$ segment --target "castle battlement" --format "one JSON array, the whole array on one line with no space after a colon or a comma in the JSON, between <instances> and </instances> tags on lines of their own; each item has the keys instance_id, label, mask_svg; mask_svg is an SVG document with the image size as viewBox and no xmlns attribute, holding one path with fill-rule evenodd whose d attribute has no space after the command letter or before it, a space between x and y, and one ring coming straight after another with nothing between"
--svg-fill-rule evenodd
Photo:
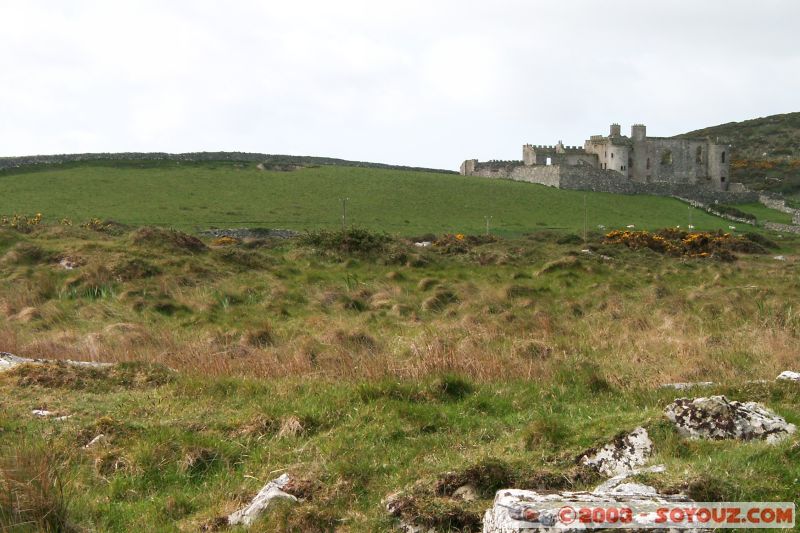
<instances>
[{"instance_id":1,"label":"castle battlement","mask_svg":"<svg viewBox=\"0 0 800 533\"><path fill-rule=\"evenodd\" d=\"M564 145L560 140L556 145L523 144L523 161L507 161L493 160L488 163L480 163L476 160L468 160L462 166L462 174L515 179L523 173L533 173L524 180L538 183L539 176L544 184L558 187L553 172L575 173L579 167L586 173L593 169L602 171L602 175L608 177L608 173L625 182L635 182L641 184L652 184L656 183L695 187L706 190L727 191L729 186L730 168L729 146L713 142L709 139L684 139L648 137L645 124L632 124L629 137L624 135L619 124L614 123L610 126L608 135L591 135L583 146ZM491 172L485 176L484 171Z\"/></svg>"}]
</instances>

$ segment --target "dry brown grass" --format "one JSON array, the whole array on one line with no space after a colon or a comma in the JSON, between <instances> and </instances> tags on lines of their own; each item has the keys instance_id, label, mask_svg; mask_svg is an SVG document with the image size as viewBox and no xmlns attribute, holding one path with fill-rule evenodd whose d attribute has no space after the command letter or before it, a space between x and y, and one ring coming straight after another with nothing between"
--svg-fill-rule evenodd
<instances>
[{"instance_id":1,"label":"dry brown grass","mask_svg":"<svg viewBox=\"0 0 800 533\"><path fill-rule=\"evenodd\" d=\"M14 262L0 291L0 349L28 357L116 362L135 361L159 363L186 373L202 375L238 375L270 378L310 376L341 380L388 377L418 379L443 373L459 373L479 381L514 379L548 380L568 368L594 365L606 380L619 387L650 386L672 381L773 378L778 371L795 366L800 340L800 316L783 289L794 295L799 288L792 275L793 262L753 261L725 264L636 255L616 256L612 264L595 257L567 253L543 254L536 264L483 267L472 258L436 259L440 264L419 269L359 261L328 262L301 248L250 251L263 258L268 270L247 272L210 252L201 254L163 254L163 247L175 246L199 249L192 239L170 232L144 230L121 241L134 251L112 248L113 241L72 243L67 251L87 259L78 270L64 272L55 264L41 263L48 252L37 245L12 248Z\"/></svg>"},{"instance_id":2,"label":"dry brown grass","mask_svg":"<svg viewBox=\"0 0 800 533\"><path fill-rule=\"evenodd\" d=\"M76 531L69 519L69 501L65 494L64 481L60 473L63 469L58 460L44 445L26 442L18 442L2 451L0 458L0 530L23 530L53 532L67 532Z\"/></svg>"}]
</instances>

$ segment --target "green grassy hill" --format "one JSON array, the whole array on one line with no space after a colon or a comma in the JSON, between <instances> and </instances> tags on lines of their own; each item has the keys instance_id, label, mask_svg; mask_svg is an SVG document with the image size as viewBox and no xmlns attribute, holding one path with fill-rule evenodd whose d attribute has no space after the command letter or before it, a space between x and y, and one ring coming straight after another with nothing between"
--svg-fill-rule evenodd
<instances>
[{"instance_id":1,"label":"green grassy hill","mask_svg":"<svg viewBox=\"0 0 800 533\"><path fill-rule=\"evenodd\" d=\"M41 213L50 221L66 217L77 223L93 217L138 225L160 225L192 230L214 227L263 227L296 229L333 228L341 226L342 198L347 198L348 224L409 236L428 232L484 233L486 216L491 216L492 232L507 236L548 228L583 231L585 195L587 229L623 227L632 224L639 228L657 228L691 223L702 229L727 228L728 222L690 208L675 199L647 196L628 196L560 190L532 184L440 173L390 169L331 166L309 167L287 172L258 170L255 163L190 163L170 161L136 162L88 162L0 171L0 215Z\"/></svg>"},{"instance_id":2,"label":"green grassy hill","mask_svg":"<svg viewBox=\"0 0 800 533\"><path fill-rule=\"evenodd\" d=\"M732 145L732 176L734 180L746 183L749 187L760 190L771 190L796 195L800 190L800 112L763 117L739 122L732 122L689 132L677 137L710 137Z\"/></svg>"}]
</instances>

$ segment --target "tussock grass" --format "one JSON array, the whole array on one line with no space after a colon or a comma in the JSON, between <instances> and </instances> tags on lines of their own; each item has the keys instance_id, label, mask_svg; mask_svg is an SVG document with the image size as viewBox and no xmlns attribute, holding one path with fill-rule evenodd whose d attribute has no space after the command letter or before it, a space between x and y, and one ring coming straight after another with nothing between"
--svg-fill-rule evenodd
<instances>
[{"instance_id":1,"label":"tussock grass","mask_svg":"<svg viewBox=\"0 0 800 533\"><path fill-rule=\"evenodd\" d=\"M0 529L11 532L18 531L68 532L79 531L70 521L69 499L65 491L65 482L63 476L64 466L56 455L41 442L30 442L23 439L12 444L6 443L0 449Z\"/></svg>"},{"instance_id":2,"label":"tussock grass","mask_svg":"<svg viewBox=\"0 0 800 533\"><path fill-rule=\"evenodd\" d=\"M1 253L26 242L56 257L82 258L71 271L52 260L0 263L0 350L31 357L121 362L108 370L36 364L0 374L0 444L47 436L60 476L63 468L82 490L69 492L68 518L86 529L124 531L146 522L154 528L196 530L246 504L265 482L286 471L296 478L303 502L276 510L257 525L264 530L387 530L394 525L379 501L392 491L407 493L405 516L433 526L474 529L496 486L508 484L523 488L589 489L597 480L574 466L577 455L635 425L646 424L656 444L657 456L670 470L649 480L665 489L682 487L700 497L796 499L796 441L775 447L682 441L660 415L676 393L657 386L676 381L713 381L720 384L702 392L762 402L797 424L800 389L791 384L746 384L751 379L773 379L779 371L797 368L800 344L800 285L797 281L797 242L783 238L777 251L788 259L776 262L769 254L743 254L733 263L670 257L592 242L576 244L553 233L518 239L470 240L466 253L445 254L395 239L385 245L402 263L373 252L321 252L308 244L285 242L250 249L244 242L202 252L173 251L170 244L132 243L131 230L119 235L72 228L57 237L45 225L8 243ZM61 422L34 419L29 412L35 406L74 416ZM455 500L451 493L464 484L475 485L477 502ZM82 448L102 433L105 438L89 448ZM14 318L30 307L29 320ZM241 261L221 252L243 253Z\"/></svg>"}]
</instances>

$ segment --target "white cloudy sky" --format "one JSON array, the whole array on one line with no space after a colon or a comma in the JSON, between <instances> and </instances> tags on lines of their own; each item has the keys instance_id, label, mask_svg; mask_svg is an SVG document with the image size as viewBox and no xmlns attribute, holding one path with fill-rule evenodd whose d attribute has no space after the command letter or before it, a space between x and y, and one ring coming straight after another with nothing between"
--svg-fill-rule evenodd
<instances>
[{"instance_id":1,"label":"white cloudy sky","mask_svg":"<svg viewBox=\"0 0 800 533\"><path fill-rule=\"evenodd\" d=\"M324 156L455 169L465 157L519 159L523 142L581 144L589 134L605 133L610 122L645 122L651 135L670 135L713 124L800 110L800 39L797 32L800 4L797 0L678 0L655 2L640 0L483 0L334 0L226 0L128 0L0 0L0 155L102 151L171 151L232 150Z\"/></svg>"}]
</instances>

